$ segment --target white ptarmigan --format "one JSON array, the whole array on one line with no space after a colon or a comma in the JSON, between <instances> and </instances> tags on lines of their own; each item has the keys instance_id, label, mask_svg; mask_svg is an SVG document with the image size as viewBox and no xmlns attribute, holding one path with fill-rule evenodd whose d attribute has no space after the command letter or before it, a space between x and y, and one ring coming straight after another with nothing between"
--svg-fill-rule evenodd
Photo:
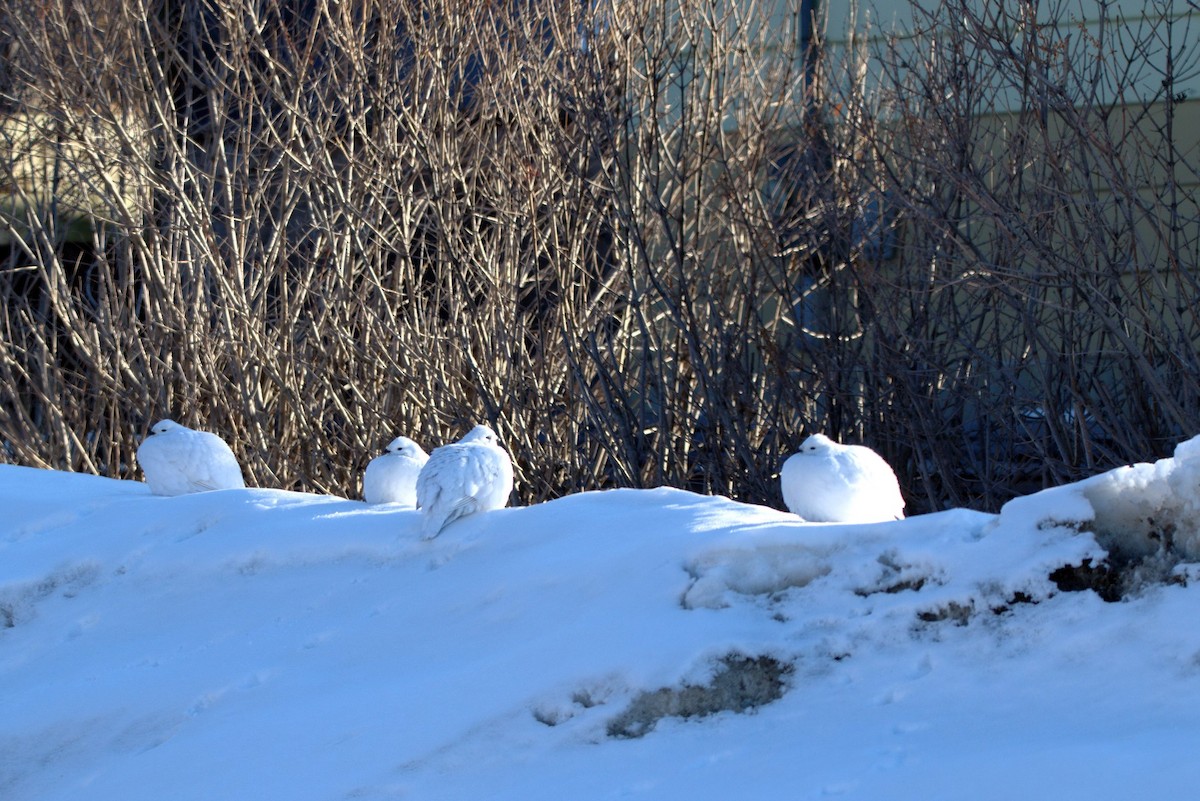
<instances>
[{"instance_id":1,"label":"white ptarmigan","mask_svg":"<svg viewBox=\"0 0 1200 801\"><path fill-rule=\"evenodd\" d=\"M136 456L151 492L157 495L172 496L212 490L243 488L245 484L239 463L229 447L219 436L210 432L194 430L166 418L155 424L137 449Z\"/></svg>"},{"instance_id":2,"label":"white ptarmigan","mask_svg":"<svg viewBox=\"0 0 1200 801\"><path fill-rule=\"evenodd\" d=\"M430 455L417 480L416 487L417 506L423 513L423 539L434 539L450 523L464 516L505 507L513 487L513 469L510 457L500 445L496 432L484 425L478 425L459 441L436 448Z\"/></svg>"},{"instance_id":3,"label":"white ptarmigan","mask_svg":"<svg viewBox=\"0 0 1200 801\"><path fill-rule=\"evenodd\" d=\"M416 441L400 435L390 442L383 453L370 461L363 475L363 495L366 502L372 504L396 503L416 506L416 485L418 477L429 456Z\"/></svg>"},{"instance_id":4,"label":"white ptarmigan","mask_svg":"<svg viewBox=\"0 0 1200 801\"><path fill-rule=\"evenodd\" d=\"M885 460L869 447L858 445L842 445L821 434L814 434L807 438L798 451L786 460L780 472L781 487L784 500L790 511L808 522L870 523L902 519L905 504L894 472Z\"/></svg>"}]
</instances>

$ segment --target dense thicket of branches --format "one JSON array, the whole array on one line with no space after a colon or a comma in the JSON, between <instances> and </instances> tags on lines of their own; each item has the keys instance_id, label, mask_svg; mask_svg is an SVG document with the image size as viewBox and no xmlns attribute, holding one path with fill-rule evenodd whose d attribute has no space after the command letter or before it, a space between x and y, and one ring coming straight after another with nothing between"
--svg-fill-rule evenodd
<instances>
[{"instance_id":1,"label":"dense thicket of branches","mask_svg":"<svg viewBox=\"0 0 1200 801\"><path fill-rule=\"evenodd\" d=\"M759 3L400 0L220 0L182 4L148 0L10 0L0 18L5 147L0 158L5 262L0 263L0 460L134 477L133 450L151 422L166 415L225 435L253 484L355 495L364 462L398 432L431 446L459 436L475 420L493 423L513 454L522 503L589 488L668 484L778 505L778 464L813 429L877 446L898 468L913 512L957 503L992 507L1019 490L1158 455L1200 427L1196 308L1200 220L1194 190L1200 158L1176 123L1188 106L1173 83L1198 65L1186 19L1150 3L1146 23L1039 24L1023 2L976 14L957 1L918 14L920 33L806 57L797 9ZM88 207L98 220L85 242L67 235L71 207ZM1168 66L1153 92L1136 72Z\"/></svg>"},{"instance_id":2,"label":"dense thicket of branches","mask_svg":"<svg viewBox=\"0 0 1200 801\"><path fill-rule=\"evenodd\" d=\"M879 345L862 359L873 396L891 387L890 405L878 415L877 437L912 445L925 487L952 504L980 497L988 507L1016 493L1080 477L1111 466L1169 455L1175 443L1200 431L1200 326L1194 312L1200 297L1200 157L1200 98L1188 98L1181 86L1200 72L1200 6L1150 0L1137 13L1117 17L1107 5L1054 0L1048 3L946 3L916 15L914 38L888 41L874 64L880 87L861 138L870 157L853 177L877 188L903 222L903 244L864 297Z\"/></svg>"}]
</instances>

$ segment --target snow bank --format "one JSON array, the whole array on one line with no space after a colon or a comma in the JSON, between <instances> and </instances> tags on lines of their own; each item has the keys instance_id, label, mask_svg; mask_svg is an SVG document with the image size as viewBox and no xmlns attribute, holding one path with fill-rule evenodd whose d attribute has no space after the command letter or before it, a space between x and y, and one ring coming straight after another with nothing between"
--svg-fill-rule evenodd
<instances>
[{"instance_id":1,"label":"snow bank","mask_svg":"<svg viewBox=\"0 0 1200 801\"><path fill-rule=\"evenodd\" d=\"M1196 445L1188 442L1169 459L1013 501L998 516L959 510L875 525L806 524L783 512L670 489L584 493L532 507L494 511L453 524L433 542L421 541L416 511L283 491L245 489L162 499L136 483L0 466L0 700L0 796L10 801L239 798L336 799L746 798L1117 797L1132 793L1183 798L1200 778L1190 747L1200 733L1200 632L1178 623L1200 614L1200 593L1185 581L1107 605L1090 592L1064 593L1051 574L1104 561L1118 531L1145 549L1168 529L1180 559L1195 552Z\"/></svg>"},{"instance_id":2,"label":"snow bank","mask_svg":"<svg viewBox=\"0 0 1200 801\"><path fill-rule=\"evenodd\" d=\"M1002 508L998 525L1007 528L1018 522L1027 528L1032 518L1038 518L1036 525L1092 534L1105 553L1102 574L1096 578L1113 585L1112 599L1185 574L1182 564L1200 561L1200 436L1178 444L1173 457L1121 467L1071 485L1048 489L1010 502Z\"/></svg>"}]
</instances>

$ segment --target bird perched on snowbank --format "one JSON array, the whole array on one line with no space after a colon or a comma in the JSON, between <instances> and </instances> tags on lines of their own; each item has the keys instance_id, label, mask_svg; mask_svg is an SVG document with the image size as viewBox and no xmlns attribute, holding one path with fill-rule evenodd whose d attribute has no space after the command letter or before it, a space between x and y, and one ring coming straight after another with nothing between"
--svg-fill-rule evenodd
<instances>
[{"instance_id":1,"label":"bird perched on snowbank","mask_svg":"<svg viewBox=\"0 0 1200 801\"><path fill-rule=\"evenodd\" d=\"M801 445L800 450L785 461L780 474L782 494L790 511L808 521L817 522L867 523L902 519L905 504L894 472L883 458L867 446L839 444L822 434L813 434Z\"/></svg>"},{"instance_id":2,"label":"bird perched on snowbank","mask_svg":"<svg viewBox=\"0 0 1200 801\"><path fill-rule=\"evenodd\" d=\"M415 441L407 437L398 436L386 447L385 452L370 461L363 475L363 493L365 501L371 504L398 503L414 506L416 502L416 485L418 477L429 456Z\"/></svg>"},{"instance_id":3,"label":"bird perched on snowbank","mask_svg":"<svg viewBox=\"0 0 1200 801\"><path fill-rule=\"evenodd\" d=\"M496 432L484 425L478 425L458 442L436 448L421 471L416 484L416 502L423 515L423 539L433 539L452 521L472 514L501 508L506 505L513 486L513 469L510 457L500 446Z\"/></svg>"},{"instance_id":4,"label":"bird perched on snowbank","mask_svg":"<svg viewBox=\"0 0 1200 801\"><path fill-rule=\"evenodd\" d=\"M245 484L239 464L227 444L218 436L210 432L194 430L167 419L155 424L137 449L136 457L153 494L171 496L211 490L243 488Z\"/></svg>"}]
</instances>

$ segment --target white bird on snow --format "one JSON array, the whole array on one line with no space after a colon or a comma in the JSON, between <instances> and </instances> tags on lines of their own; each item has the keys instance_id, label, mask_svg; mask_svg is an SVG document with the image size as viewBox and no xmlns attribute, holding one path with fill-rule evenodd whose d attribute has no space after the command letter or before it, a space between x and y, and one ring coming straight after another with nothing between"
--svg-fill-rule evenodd
<instances>
[{"instance_id":1,"label":"white bird on snow","mask_svg":"<svg viewBox=\"0 0 1200 801\"><path fill-rule=\"evenodd\" d=\"M137 449L136 459L153 494L171 496L212 490L242 488L245 484L239 464L229 447L218 435L209 432L194 430L167 419L155 424Z\"/></svg>"},{"instance_id":2,"label":"white bird on snow","mask_svg":"<svg viewBox=\"0 0 1200 801\"><path fill-rule=\"evenodd\" d=\"M370 461L363 475L363 495L366 502L372 504L397 503L416 506L416 486L419 474L430 457L414 440L400 435L392 440L383 453Z\"/></svg>"},{"instance_id":3,"label":"white bird on snow","mask_svg":"<svg viewBox=\"0 0 1200 801\"><path fill-rule=\"evenodd\" d=\"M805 440L798 452L787 459L780 472L781 489L786 504L791 512L810 522L870 523L902 519L905 504L894 472L884 459L869 447L858 445L842 445L821 434L814 434Z\"/></svg>"},{"instance_id":4,"label":"white bird on snow","mask_svg":"<svg viewBox=\"0 0 1200 801\"><path fill-rule=\"evenodd\" d=\"M486 425L478 425L458 442L435 448L416 481L416 504L423 513L423 539L433 539L452 521L472 514L502 508L506 505L513 486L513 469L510 457L500 445L496 433Z\"/></svg>"}]
</instances>

